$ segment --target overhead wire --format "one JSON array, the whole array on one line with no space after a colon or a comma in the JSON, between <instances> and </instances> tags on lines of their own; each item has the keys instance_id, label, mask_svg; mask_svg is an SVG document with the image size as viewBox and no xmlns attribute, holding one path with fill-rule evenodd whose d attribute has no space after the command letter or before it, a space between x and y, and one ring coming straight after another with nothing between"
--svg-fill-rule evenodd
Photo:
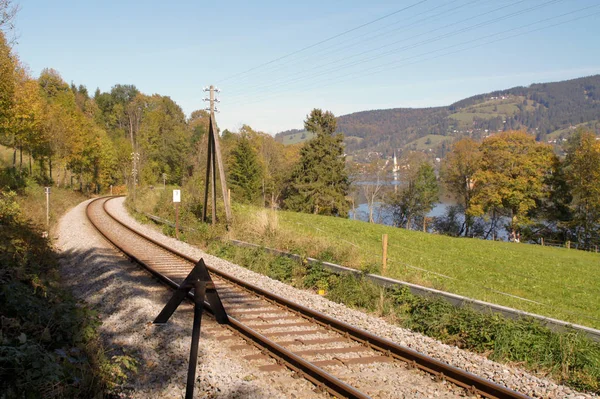
<instances>
[{"instance_id":1,"label":"overhead wire","mask_svg":"<svg viewBox=\"0 0 600 399\"><path fill-rule=\"evenodd\" d=\"M336 53L342 50L359 44L365 41L374 39L395 31L413 26L419 23L436 18L443 15L452 15L451 11L455 11L466 6L482 1L483 0L472 0L453 8L434 15L423 18L407 25L369 37L364 38L363 35L348 38L340 42L335 43L320 49L315 52L311 52L298 59L289 59L283 62L268 66L255 73L266 74L266 78L271 78L272 73L284 68L291 63L297 64L309 59L316 57L324 53ZM447 3L434 7L409 17L410 19L444 7L457 2L460 0L454 0ZM248 74L236 81L235 91L241 91L239 85L246 80L251 79L256 79L255 74ZM370 32L370 34L377 32L405 21L406 20L400 20L384 26ZM340 48L339 46L352 41L358 40L358 41L350 45Z\"/></svg>"},{"instance_id":2,"label":"overhead wire","mask_svg":"<svg viewBox=\"0 0 600 399\"><path fill-rule=\"evenodd\" d=\"M529 0L518 0L513 3L484 12L471 17L424 32L411 36L406 37L400 40L375 48L364 51L360 53L340 58L336 60L310 67L309 71L303 70L291 75L291 76L304 73L305 74L311 70L318 69L322 67L337 63L379 50L386 47L403 42L439 31L455 25L462 24L466 22L492 13L527 1ZM333 53L340 51L369 40L375 39L383 35L403 29L404 27L400 27L369 38L366 38L354 44L339 49ZM247 90L251 90L259 88L262 89L267 88L259 84L257 87L248 88ZM564 0L550 0L546 4ZM417 23L425 21L430 18L424 18L416 22ZM527 12L531 10L529 9L518 11L521 12ZM241 90L236 87L234 93ZM532 8L534 9L540 7L539 5ZM411 24L406 27L415 25ZM270 85L277 84L277 82ZM447 35L447 33L441 36ZM367 59L371 60L372 58Z\"/></svg>"},{"instance_id":3,"label":"overhead wire","mask_svg":"<svg viewBox=\"0 0 600 399\"><path fill-rule=\"evenodd\" d=\"M494 23L526 13L531 12L543 7L560 2L565 0L550 0L544 3L481 22L476 24L430 38L382 53L346 63L323 71L311 73L302 71L303 76L298 77L281 81L274 82L269 85L262 85L258 87L262 91L300 81L304 79L312 79L333 72L337 73L341 70L376 60L388 56L436 42L466 32ZM326 66L354 58L386 48L392 45L437 31L443 28L453 26L478 17L506 8L508 6L505 6L447 25L443 27L391 43L350 56L312 68L317 69ZM511 6L524 2L525 0L520 0L511 4ZM251 96L253 93L249 93L244 96Z\"/></svg>"},{"instance_id":4,"label":"overhead wire","mask_svg":"<svg viewBox=\"0 0 600 399\"><path fill-rule=\"evenodd\" d=\"M261 64L242 72L232 75L221 80L220 83L227 81L255 70L257 69L289 57L320 45L350 33L397 14L415 7L428 1L429 0L421 0L410 5L378 18L345 31L299 49L291 52L279 57Z\"/></svg>"},{"instance_id":5,"label":"overhead wire","mask_svg":"<svg viewBox=\"0 0 600 399\"><path fill-rule=\"evenodd\" d=\"M296 94L302 93L308 91L329 86L347 81L351 78L362 78L383 72L384 71L392 70L458 53L501 41L561 25L597 15L598 13L588 14L564 21L514 34L509 36L496 39L464 48L448 52L435 56L418 60L413 62L405 63L408 60L425 56L478 41L514 31L519 30L555 19L600 6L600 5L592 5L578 10L562 14L524 25L463 42L408 57L401 60L375 66L362 71L348 73L342 76L337 76L337 79L328 79L316 82L299 89L293 89ZM238 105L244 105L250 103L255 103L278 97L289 92L290 88L282 91L268 93L262 96L254 97L250 100L228 102L226 106ZM368 70L373 72L365 74Z\"/></svg>"}]
</instances>

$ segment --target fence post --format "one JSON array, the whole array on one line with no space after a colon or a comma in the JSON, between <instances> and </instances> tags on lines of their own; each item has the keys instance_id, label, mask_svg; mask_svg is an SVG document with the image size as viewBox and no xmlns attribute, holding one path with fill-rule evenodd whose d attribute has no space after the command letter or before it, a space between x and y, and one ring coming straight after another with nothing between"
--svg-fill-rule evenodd
<instances>
[{"instance_id":1,"label":"fence post","mask_svg":"<svg viewBox=\"0 0 600 399\"><path fill-rule=\"evenodd\" d=\"M544 239L545 238L541 237L541 245L544 246Z\"/></svg>"},{"instance_id":2,"label":"fence post","mask_svg":"<svg viewBox=\"0 0 600 399\"><path fill-rule=\"evenodd\" d=\"M387 271L387 252L388 240L388 236L387 234L383 234L382 239L383 250L382 261L382 275L385 275Z\"/></svg>"},{"instance_id":3,"label":"fence post","mask_svg":"<svg viewBox=\"0 0 600 399\"><path fill-rule=\"evenodd\" d=\"M571 243L569 239L566 243L566 248L569 249L570 249L570 245Z\"/></svg>"}]
</instances>

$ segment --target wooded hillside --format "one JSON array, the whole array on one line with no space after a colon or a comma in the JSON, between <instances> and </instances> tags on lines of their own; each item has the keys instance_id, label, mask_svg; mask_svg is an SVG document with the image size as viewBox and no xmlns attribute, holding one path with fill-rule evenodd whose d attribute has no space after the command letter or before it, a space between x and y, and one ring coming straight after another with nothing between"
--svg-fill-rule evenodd
<instances>
[{"instance_id":1,"label":"wooded hillside","mask_svg":"<svg viewBox=\"0 0 600 399\"><path fill-rule=\"evenodd\" d=\"M482 94L461 100L446 107L424 108L404 108L364 111L338 117L338 131L344 133L347 152L352 153L367 151L378 151L388 155L395 149L421 149L423 143L418 140L428 136L430 148L437 149L442 157L453 138L466 136L479 139L493 132L508 130L523 129L535 134L538 141L552 142L566 138L579 126L584 126L597 131L600 127L600 74L566 81L538 84ZM285 144L293 134L296 140L302 136L303 131L296 130L279 133L276 138Z\"/></svg>"}]
</instances>

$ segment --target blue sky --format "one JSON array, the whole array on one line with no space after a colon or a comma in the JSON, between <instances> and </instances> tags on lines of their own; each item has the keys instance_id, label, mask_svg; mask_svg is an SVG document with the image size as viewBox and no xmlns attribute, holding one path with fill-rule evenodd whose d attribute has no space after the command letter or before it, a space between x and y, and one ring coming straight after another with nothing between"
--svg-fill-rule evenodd
<instances>
[{"instance_id":1,"label":"blue sky","mask_svg":"<svg viewBox=\"0 0 600 399\"><path fill-rule=\"evenodd\" d=\"M20 0L21 9L17 21L18 44L15 49L36 77L45 66L58 70L66 81L85 85L92 93L97 87L106 92L115 84L135 84L143 93L168 95L188 113L205 107L203 87L213 84L221 89L218 120L220 127L236 130L244 124L269 133L302 126L303 118L315 107L331 110L337 115L371 109L446 105L470 95L537 82L556 81L600 73L600 0L493 0L313 1L232 1L216 2L180 1L64 1ZM398 11L393 15L272 63L268 62L380 18Z\"/></svg>"}]
</instances>

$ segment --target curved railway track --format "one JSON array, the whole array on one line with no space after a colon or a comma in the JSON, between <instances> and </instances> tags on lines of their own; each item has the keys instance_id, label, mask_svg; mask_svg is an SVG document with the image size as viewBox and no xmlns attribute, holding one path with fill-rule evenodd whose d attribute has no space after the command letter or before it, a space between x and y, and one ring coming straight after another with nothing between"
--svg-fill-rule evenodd
<instances>
[{"instance_id":1,"label":"curved railway track","mask_svg":"<svg viewBox=\"0 0 600 399\"><path fill-rule=\"evenodd\" d=\"M261 353L246 358L272 357L277 363L263 366L266 371L285 366L315 384L317 388L337 397L348 398L370 398L348 381L355 381L339 371L339 366L356 367L369 364L402 362L412 368L419 369L465 389L471 394L491 398L527 398L527 396L412 350L290 301L275 294L254 286L207 265L228 315L228 329L240 335L248 342L259 349ZM177 251L125 225L108 211L106 204L113 197L103 197L89 203L86 212L91 223L109 242L144 267L159 279L174 289L184 279L198 260Z\"/></svg>"}]
</instances>

